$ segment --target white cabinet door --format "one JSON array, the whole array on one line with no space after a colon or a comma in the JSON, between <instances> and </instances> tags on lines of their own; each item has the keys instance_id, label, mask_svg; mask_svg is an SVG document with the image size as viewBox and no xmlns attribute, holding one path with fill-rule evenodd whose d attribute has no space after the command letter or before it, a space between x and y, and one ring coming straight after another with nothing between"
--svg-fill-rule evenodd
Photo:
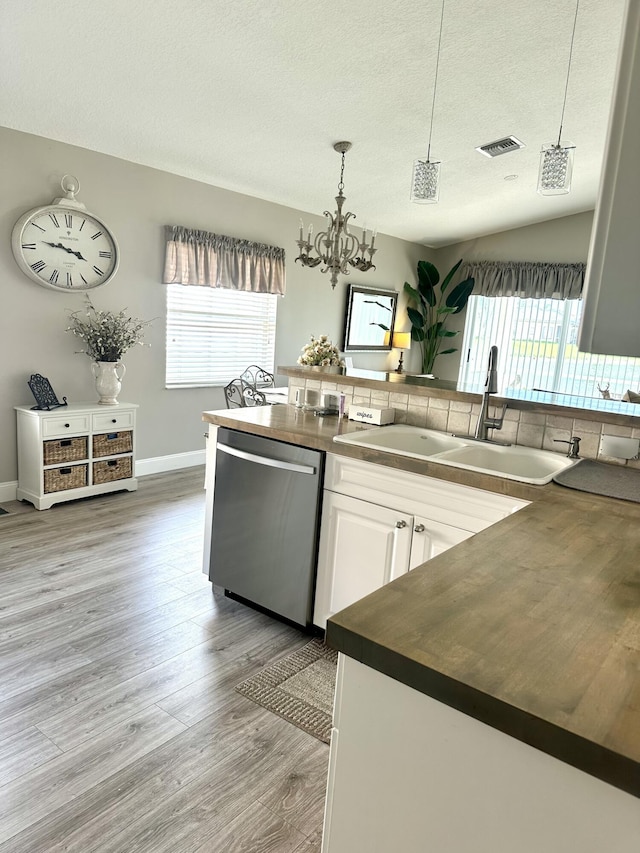
<instances>
[{"instance_id":1,"label":"white cabinet door","mask_svg":"<svg viewBox=\"0 0 640 853\"><path fill-rule=\"evenodd\" d=\"M413 516L347 496L325 491L323 504L314 615L314 625L324 628L329 617L409 570Z\"/></svg>"},{"instance_id":2,"label":"white cabinet door","mask_svg":"<svg viewBox=\"0 0 640 853\"><path fill-rule=\"evenodd\" d=\"M633 0L628 2L621 44L598 199L595 214L586 271L583 316L579 337L579 349L586 352L636 357L640 356L640 337L637 332L640 316L640 291L637 285L637 270L640 263L640 242L638 238L638 221L640 217L640 171L637 166L640 144L640 4Z\"/></svg>"},{"instance_id":3,"label":"white cabinet door","mask_svg":"<svg viewBox=\"0 0 640 853\"><path fill-rule=\"evenodd\" d=\"M409 569L413 569L425 562L472 536L472 532L416 516L414 518Z\"/></svg>"}]
</instances>

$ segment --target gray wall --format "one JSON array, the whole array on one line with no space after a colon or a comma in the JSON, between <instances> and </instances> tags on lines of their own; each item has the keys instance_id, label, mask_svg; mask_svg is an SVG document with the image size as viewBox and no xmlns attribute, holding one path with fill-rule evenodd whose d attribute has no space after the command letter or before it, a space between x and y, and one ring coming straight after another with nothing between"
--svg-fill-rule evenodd
<instances>
[{"instance_id":1,"label":"gray wall","mask_svg":"<svg viewBox=\"0 0 640 853\"><path fill-rule=\"evenodd\" d=\"M484 260L511 261L586 262L590 241L593 219L593 211L506 231L441 248L435 252L435 261L442 277L460 257L467 261ZM439 378L457 380L460 360L460 352L441 357L435 365ZM449 329L463 329L464 313L451 318ZM454 346L461 346L462 335L452 341Z\"/></svg>"},{"instance_id":2,"label":"gray wall","mask_svg":"<svg viewBox=\"0 0 640 853\"><path fill-rule=\"evenodd\" d=\"M96 307L111 310L128 309L134 316L155 320L145 339L151 346L129 351L124 358L127 370L120 399L139 404L138 455L142 459L199 450L204 444L201 411L225 407L221 388L170 390L164 388L165 289L162 282L164 224L180 224L285 247L287 255L287 295L278 302L276 364L294 364L308 337L325 333L341 345L347 281L401 290L404 280L414 281L417 260L434 255L426 248L381 234L377 241L376 270L341 280L333 292L327 276L294 263L300 212L295 210L40 137L0 128L0 280L4 297L0 329L3 356L0 367L0 383L3 405L0 409L0 485L17 479L14 404L34 404L26 382L35 371L48 377L59 397L66 396L70 402L94 401L96 397L88 356L75 354L77 340L65 332L69 312L82 307L84 296L49 290L31 281L16 267L9 242L14 223L27 209L46 204L62 194L59 181L66 172L80 179L79 200L112 227L121 248L120 270L111 283L89 292ZM354 366L379 370L396 366L396 354L356 354ZM320 214L313 221L315 231L322 227L324 219ZM352 210L359 214L355 191ZM327 204L334 190L327 186Z\"/></svg>"}]
</instances>

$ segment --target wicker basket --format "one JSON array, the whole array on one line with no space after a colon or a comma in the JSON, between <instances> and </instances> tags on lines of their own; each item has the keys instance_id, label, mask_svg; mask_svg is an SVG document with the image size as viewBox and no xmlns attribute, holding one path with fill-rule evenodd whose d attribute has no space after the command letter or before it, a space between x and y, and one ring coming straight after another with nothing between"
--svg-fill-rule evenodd
<instances>
[{"instance_id":1,"label":"wicker basket","mask_svg":"<svg viewBox=\"0 0 640 853\"><path fill-rule=\"evenodd\" d=\"M132 452L133 447L131 431L121 431L94 435L92 440L93 454L94 458Z\"/></svg>"},{"instance_id":2,"label":"wicker basket","mask_svg":"<svg viewBox=\"0 0 640 853\"><path fill-rule=\"evenodd\" d=\"M75 465L71 466L44 470L44 492L49 493L62 491L84 487L87 483L88 465Z\"/></svg>"},{"instance_id":3,"label":"wicker basket","mask_svg":"<svg viewBox=\"0 0 640 853\"><path fill-rule=\"evenodd\" d=\"M43 457L44 465L50 465L59 463L76 461L88 458L88 444L86 436L72 438L43 441Z\"/></svg>"},{"instance_id":4,"label":"wicker basket","mask_svg":"<svg viewBox=\"0 0 640 853\"><path fill-rule=\"evenodd\" d=\"M132 458L129 456L121 458L102 461L93 463L93 485L106 483L132 477Z\"/></svg>"}]
</instances>

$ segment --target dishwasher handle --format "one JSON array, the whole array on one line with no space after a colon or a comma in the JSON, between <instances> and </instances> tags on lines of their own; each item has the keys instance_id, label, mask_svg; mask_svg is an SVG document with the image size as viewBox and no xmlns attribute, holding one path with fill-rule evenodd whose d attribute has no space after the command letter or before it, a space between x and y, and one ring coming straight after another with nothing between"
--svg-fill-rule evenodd
<instances>
[{"instance_id":1,"label":"dishwasher handle","mask_svg":"<svg viewBox=\"0 0 640 853\"><path fill-rule=\"evenodd\" d=\"M229 455L251 462L267 466L303 474L316 475L316 467L283 461L264 456L258 455L231 447L222 443L218 442L217 449Z\"/></svg>"}]
</instances>

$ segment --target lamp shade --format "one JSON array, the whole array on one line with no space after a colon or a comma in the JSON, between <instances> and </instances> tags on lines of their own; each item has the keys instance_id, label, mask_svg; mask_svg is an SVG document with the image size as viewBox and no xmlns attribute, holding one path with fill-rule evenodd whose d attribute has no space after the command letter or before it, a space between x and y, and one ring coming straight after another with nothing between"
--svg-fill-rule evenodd
<instances>
[{"instance_id":1,"label":"lamp shade","mask_svg":"<svg viewBox=\"0 0 640 853\"><path fill-rule=\"evenodd\" d=\"M393 337L392 343L392 347L396 349L408 350L411 346L411 332L394 332Z\"/></svg>"}]
</instances>

